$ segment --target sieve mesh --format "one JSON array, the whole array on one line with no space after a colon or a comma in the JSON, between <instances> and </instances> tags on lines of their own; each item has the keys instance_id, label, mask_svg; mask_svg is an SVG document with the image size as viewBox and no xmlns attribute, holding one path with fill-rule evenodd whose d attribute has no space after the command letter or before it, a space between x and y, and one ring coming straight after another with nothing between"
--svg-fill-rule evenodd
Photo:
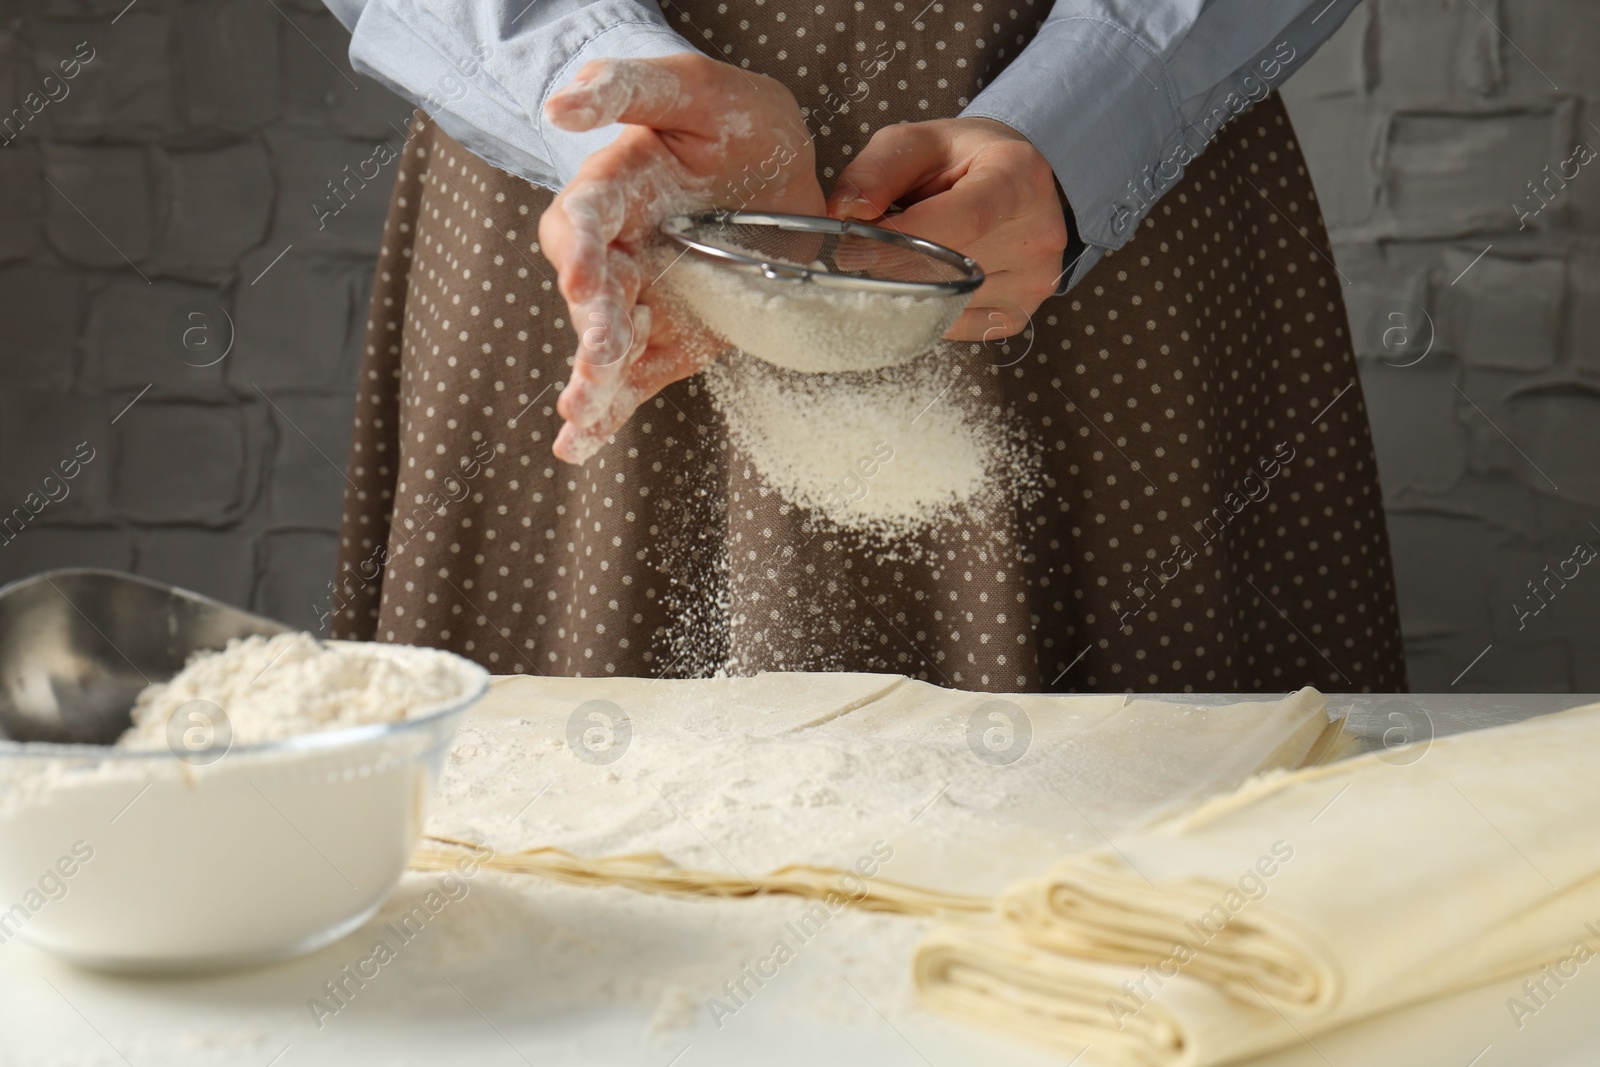
<instances>
[{"instance_id":1,"label":"sieve mesh","mask_svg":"<svg viewBox=\"0 0 1600 1067\"><path fill-rule=\"evenodd\" d=\"M774 264L861 279L867 278L906 283L938 284L960 281L970 273L957 265L927 254L921 250L850 232L829 233L760 224L707 222L692 229L691 236L699 242L744 255L767 264Z\"/></svg>"},{"instance_id":2,"label":"sieve mesh","mask_svg":"<svg viewBox=\"0 0 1600 1067\"><path fill-rule=\"evenodd\" d=\"M720 261L727 266L843 288L860 288L914 296L965 295L976 289L984 278L976 262L940 245L881 227L809 216L710 212L670 219L663 225L664 234L691 250Z\"/></svg>"},{"instance_id":3,"label":"sieve mesh","mask_svg":"<svg viewBox=\"0 0 1600 1067\"><path fill-rule=\"evenodd\" d=\"M964 308L985 277L975 261L945 247L886 228L809 216L750 213L709 212L671 217L662 226L663 235L683 248L679 258L693 256L695 268L665 271L666 278L708 325L745 352L794 369L833 371L861 370L901 363L931 349ZM706 283L701 271L722 275L728 284ZM793 350L796 339L808 339L805 352Z\"/></svg>"}]
</instances>

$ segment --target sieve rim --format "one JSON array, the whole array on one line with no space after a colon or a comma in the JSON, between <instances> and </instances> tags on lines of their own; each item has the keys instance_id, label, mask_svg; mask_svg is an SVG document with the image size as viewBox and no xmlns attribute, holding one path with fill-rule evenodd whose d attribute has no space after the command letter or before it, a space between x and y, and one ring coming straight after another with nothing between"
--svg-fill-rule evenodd
<instances>
[{"instance_id":1,"label":"sieve rim","mask_svg":"<svg viewBox=\"0 0 1600 1067\"><path fill-rule=\"evenodd\" d=\"M859 222L806 215L758 212L711 211L670 216L659 225L662 235L685 250L729 268L775 280L782 279L839 289L928 297L946 297L970 294L984 283L985 273L975 260L945 246L893 230ZM848 234L920 252L966 273L966 277L940 282L898 281L815 270L784 262L774 262L755 255L736 252L695 239L688 231L708 223L774 226L779 229L836 235Z\"/></svg>"}]
</instances>

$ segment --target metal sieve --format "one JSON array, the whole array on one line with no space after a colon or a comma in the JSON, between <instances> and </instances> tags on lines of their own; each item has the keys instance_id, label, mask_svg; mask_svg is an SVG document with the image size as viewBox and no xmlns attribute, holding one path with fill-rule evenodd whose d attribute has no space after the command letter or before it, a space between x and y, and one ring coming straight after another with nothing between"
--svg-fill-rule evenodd
<instances>
[{"instance_id":1,"label":"metal sieve","mask_svg":"<svg viewBox=\"0 0 1600 1067\"><path fill-rule=\"evenodd\" d=\"M669 281L709 326L743 351L798 370L854 372L902 363L933 348L985 279L976 261L944 246L883 227L819 217L769 213L710 211L669 217L660 232L699 268L730 272L715 287L694 284L695 268ZM773 338L817 336L819 319L827 321L826 338L804 362L784 358Z\"/></svg>"}]
</instances>

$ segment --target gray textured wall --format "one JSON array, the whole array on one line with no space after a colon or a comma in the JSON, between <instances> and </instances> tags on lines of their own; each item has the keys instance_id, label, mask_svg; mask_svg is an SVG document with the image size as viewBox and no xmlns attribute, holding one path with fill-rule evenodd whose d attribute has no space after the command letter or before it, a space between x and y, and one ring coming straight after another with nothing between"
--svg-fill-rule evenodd
<instances>
[{"instance_id":1,"label":"gray textured wall","mask_svg":"<svg viewBox=\"0 0 1600 1067\"><path fill-rule=\"evenodd\" d=\"M142 0L120 16L128 0L8 4L0 35L0 116L55 94L0 152L0 376L0 515L18 505L86 441L94 456L19 536L0 547L0 579L72 563L133 569L310 627L332 571L346 451L371 272L393 177L392 165L322 226L312 204L336 205L326 185L368 160L380 140L399 146L410 107L347 67L348 34L313 0ZM94 51L70 81L61 79L60 61L74 56L81 41Z\"/></svg>"},{"instance_id":2,"label":"gray textured wall","mask_svg":"<svg viewBox=\"0 0 1600 1067\"><path fill-rule=\"evenodd\" d=\"M1578 543L1600 541L1600 261L1600 160L1566 163L1571 181L1550 180L1543 208L1526 184L1560 170L1580 141L1600 150L1600 6L1589 0L1368 0L1285 90L1333 236L1376 439L1394 552L1412 685L1419 691L1445 691L1477 657L1458 689L1600 691L1600 567L1581 566Z\"/></svg>"},{"instance_id":3,"label":"gray textured wall","mask_svg":"<svg viewBox=\"0 0 1600 1067\"><path fill-rule=\"evenodd\" d=\"M348 69L345 32L312 0L81 0L0 4L0 116L55 94L0 151L0 511L54 494L19 536L0 532L0 581L61 564L128 568L312 627L333 559L344 459L373 257L393 175L387 169L320 226L314 207L382 142L399 145L409 107ZM1443 690L1488 646L1458 688L1495 690L1600 689L1600 574L1585 569L1520 622L1514 606L1586 537L1599 545L1600 355L1589 341L1600 321L1600 161L1584 168L1521 233L1512 203L1584 139L1600 148L1599 68L1600 10L1591 0L1371 0L1286 89L1332 229L1380 450L1414 687ZM59 72L83 41L94 51L69 82Z\"/></svg>"}]
</instances>

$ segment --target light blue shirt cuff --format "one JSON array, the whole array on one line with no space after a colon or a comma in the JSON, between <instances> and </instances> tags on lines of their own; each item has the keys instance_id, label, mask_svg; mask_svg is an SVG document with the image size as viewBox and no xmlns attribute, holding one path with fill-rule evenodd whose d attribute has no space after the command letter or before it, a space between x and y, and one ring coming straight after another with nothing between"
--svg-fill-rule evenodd
<instances>
[{"instance_id":1,"label":"light blue shirt cuff","mask_svg":"<svg viewBox=\"0 0 1600 1067\"><path fill-rule=\"evenodd\" d=\"M518 0L430 7L413 0L354 0L347 0L348 11L332 7L341 19L354 19L350 58L354 67L426 111L452 138L493 165L555 190L571 179L586 155L609 143L622 131L619 124L584 133L563 132L545 121L543 107L548 96L571 79L587 60L601 57L638 58L658 57L694 50L658 16L630 0L602 0L591 4L568 0Z\"/></svg>"},{"instance_id":2,"label":"light blue shirt cuff","mask_svg":"<svg viewBox=\"0 0 1600 1067\"><path fill-rule=\"evenodd\" d=\"M661 23L637 16L625 21L605 21L604 4L585 9L582 17L564 21L549 38L515 40L489 60L489 65L498 80L536 121L539 138L561 184L571 179L587 155L611 143L622 131L620 123L581 133L560 130L545 119L544 105L549 96L570 82L588 61L603 58L657 58L697 50L675 32ZM568 57L552 76L530 75L535 68L533 56L540 53Z\"/></svg>"},{"instance_id":3,"label":"light blue shirt cuff","mask_svg":"<svg viewBox=\"0 0 1600 1067\"><path fill-rule=\"evenodd\" d=\"M1021 54L962 113L1004 122L1028 138L1049 161L1065 194L1087 251L1068 270L1068 284L1075 284L1104 253L1124 246L1153 205L1182 178L1185 166L1202 152L1228 122L1281 85L1342 22L1359 0L1287 3L1237 0L1200 6L1198 13L1158 5L1147 8L1138 33L1111 19L1083 14L1075 2L1059 5L1074 13L1052 15Z\"/></svg>"},{"instance_id":4,"label":"light blue shirt cuff","mask_svg":"<svg viewBox=\"0 0 1600 1067\"><path fill-rule=\"evenodd\" d=\"M1131 220L1123 216L1121 202L1129 186L1156 157L1172 131L1183 125L1177 98L1160 60L1129 31L1106 20L1081 17L1048 20L1032 43L963 112L963 117L984 117L1003 122L1025 135L1051 164L1073 210L1080 237L1092 247L1118 249L1132 234ZM1081 277L1093 253L1081 258L1074 273Z\"/></svg>"}]
</instances>

